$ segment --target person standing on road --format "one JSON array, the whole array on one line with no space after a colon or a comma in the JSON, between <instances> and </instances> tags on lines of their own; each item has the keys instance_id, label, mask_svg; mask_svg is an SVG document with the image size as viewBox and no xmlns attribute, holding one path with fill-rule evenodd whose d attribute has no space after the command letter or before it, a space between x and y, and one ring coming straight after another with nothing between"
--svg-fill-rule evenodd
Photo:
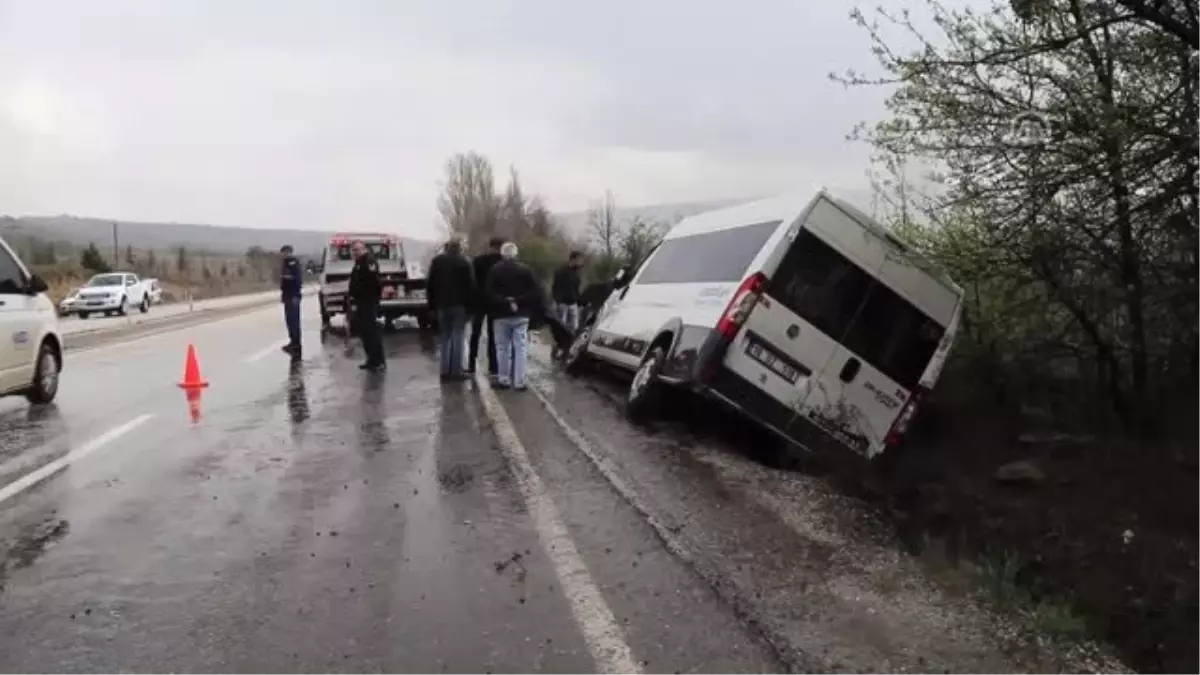
<instances>
[{"instance_id":1,"label":"person standing on road","mask_svg":"<svg viewBox=\"0 0 1200 675\"><path fill-rule=\"evenodd\" d=\"M477 290L473 310L472 324L466 373L474 374L477 362L480 337L485 323L487 328L487 356L489 375L496 376L497 368L495 329L493 323L490 305L486 296L486 283L491 269L501 260L500 249L505 242L502 238L494 237L489 240L488 252L475 257L472 263Z\"/></svg>"},{"instance_id":2,"label":"person standing on road","mask_svg":"<svg viewBox=\"0 0 1200 675\"><path fill-rule=\"evenodd\" d=\"M301 294L303 279L303 270L294 254L293 246L289 245L281 246L282 264L280 280L281 301L284 307L284 315L289 341L283 348L284 352L290 354L294 360L300 360L302 351L300 316Z\"/></svg>"},{"instance_id":3,"label":"person standing on road","mask_svg":"<svg viewBox=\"0 0 1200 675\"><path fill-rule=\"evenodd\" d=\"M552 284L552 299L555 304L556 315L559 321L572 332L577 331L581 284L581 278L580 271L584 263L584 254L579 251L573 251L569 254L568 263L555 272Z\"/></svg>"},{"instance_id":4,"label":"person standing on road","mask_svg":"<svg viewBox=\"0 0 1200 675\"><path fill-rule=\"evenodd\" d=\"M462 243L456 239L451 239L445 246L444 250L432 260L428 273L427 294L430 307L437 315L439 336L440 372L442 379L462 379L464 364L465 328L469 306L475 294L476 288L471 265L462 253Z\"/></svg>"},{"instance_id":5,"label":"person standing on road","mask_svg":"<svg viewBox=\"0 0 1200 675\"><path fill-rule=\"evenodd\" d=\"M378 264L363 241L355 241L352 245L352 251L356 261L350 275L348 295L352 304L353 320L358 330L366 358L366 362L359 366L363 370L381 371L386 369L378 317L382 287Z\"/></svg>"},{"instance_id":6,"label":"person standing on road","mask_svg":"<svg viewBox=\"0 0 1200 675\"><path fill-rule=\"evenodd\" d=\"M485 290L497 335L498 370L495 382L499 388L514 388L519 391L525 390L526 352L527 332L530 318L540 302L541 290L533 273L527 266L516 260L518 249L514 243L506 242L500 249L502 260L495 265L490 272L485 285Z\"/></svg>"}]
</instances>

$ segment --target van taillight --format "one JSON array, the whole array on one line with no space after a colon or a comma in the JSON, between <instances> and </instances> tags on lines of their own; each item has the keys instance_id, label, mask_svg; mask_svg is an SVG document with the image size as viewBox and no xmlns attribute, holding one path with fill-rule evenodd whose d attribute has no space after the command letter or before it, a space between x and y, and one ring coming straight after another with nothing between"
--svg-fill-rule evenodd
<instances>
[{"instance_id":1,"label":"van taillight","mask_svg":"<svg viewBox=\"0 0 1200 675\"><path fill-rule=\"evenodd\" d=\"M889 446L896 446L902 441L914 416L920 404L929 393L928 389L918 385L912 393L885 437L885 443Z\"/></svg>"},{"instance_id":2,"label":"van taillight","mask_svg":"<svg viewBox=\"0 0 1200 675\"><path fill-rule=\"evenodd\" d=\"M740 285L717 325L717 329L725 341L732 341L760 299L767 282L766 276L759 272L750 276Z\"/></svg>"}]
</instances>

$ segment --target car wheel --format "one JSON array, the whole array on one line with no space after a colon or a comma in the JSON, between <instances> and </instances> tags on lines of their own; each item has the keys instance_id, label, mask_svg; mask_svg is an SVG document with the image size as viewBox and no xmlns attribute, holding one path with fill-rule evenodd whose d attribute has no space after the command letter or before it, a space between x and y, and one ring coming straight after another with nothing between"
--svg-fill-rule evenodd
<instances>
[{"instance_id":1,"label":"car wheel","mask_svg":"<svg viewBox=\"0 0 1200 675\"><path fill-rule=\"evenodd\" d=\"M566 372L573 375L577 375L583 372L586 368L588 360L587 353L587 348L591 340L592 326L588 325L581 328L575 336L568 348L563 358L563 367Z\"/></svg>"},{"instance_id":2,"label":"car wheel","mask_svg":"<svg viewBox=\"0 0 1200 675\"><path fill-rule=\"evenodd\" d=\"M82 311L78 313L78 315L81 320L85 320L89 317L89 313L84 311Z\"/></svg>"},{"instance_id":3,"label":"car wheel","mask_svg":"<svg viewBox=\"0 0 1200 675\"><path fill-rule=\"evenodd\" d=\"M140 312L144 314L149 312L150 306L150 301L148 296L144 296L139 307Z\"/></svg>"},{"instance_id":4,"label":"car wheel","mask_svg":"<svg viewBox=\"0 0 1200 675\"><path fill-rule=\"evenodd\" d=\"M128 311L128 299L126 296L122 296L119 307L116 313L122 316L127 315Z\"/></svg>"},{"instance_id":5,"label":"car wheel","mask_svg":"<svg viewBox=\"0 0 1200 675\"><path fill-rule=\"evenodd\" d=\"M656 410L661 392L662 385L658 378L666 361L666 352L662 346L653 346L643 359L631 382L626 402L626 414L629 419L636 422L646 421Z\"/></svg>"},{"instance_id":6,"label":"car wheel","mask_svg":"<svg viewBox=\"0 0 1200 675\"><path fill-rule=\"evenodd\" d=\"M56 350L44 341L39 350L33 380L29 389L26 394L27 399L33 404L42 405L51 403L56 396L59 382L60 364Z\"/></svg>"}]
</instances>

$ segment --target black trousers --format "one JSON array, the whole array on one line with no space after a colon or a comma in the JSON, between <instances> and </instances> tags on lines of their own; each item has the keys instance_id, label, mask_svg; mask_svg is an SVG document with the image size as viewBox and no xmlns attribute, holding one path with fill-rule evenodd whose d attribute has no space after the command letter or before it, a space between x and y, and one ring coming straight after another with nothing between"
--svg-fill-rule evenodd
<instances>
[{"instance_id":1,"label":"black trousers","mask_svg":"<svg viewBox=\"0 0 1200 675\"><path fill-rule=\"evenodd\" d=\"M366 362L373 365L379 365L385 363L382 341L381 330L378 320L378 306L361 306L355 309L355 320L366 358Z\"/></svg>"},{"instance_id":2,"label":"black trousers","mask_svg":"<svg viewBox=\"0 0 1200 675\"><path fill-rule=\"evenodd\" d=\"M487 353L489 374L497 374L497 361L493 322L490 316L487 316L481 312L477 312L473 315L469 341L468 368L474 370L477 362L480 338L486 320L487 330Z\"/></svg>"}]
</instances>

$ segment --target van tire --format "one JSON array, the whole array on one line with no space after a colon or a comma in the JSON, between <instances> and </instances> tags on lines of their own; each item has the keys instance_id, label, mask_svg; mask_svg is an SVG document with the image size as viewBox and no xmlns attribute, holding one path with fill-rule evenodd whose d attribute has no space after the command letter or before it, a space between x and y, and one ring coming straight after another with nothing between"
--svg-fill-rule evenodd
<instances>
[{"instance_id":1,"label":"van tire","mask_svg":"<svg viewBox=\"0 0 1200 675\"><path fill-rule=\"evenodd\" d=\"M588 363L587 347L591 339L593 325L585 325L579 329L563 357L562 363L564 371L571 375L580 375L585 371Z\"/></svg>"},{"instance_id":2,"label":"van tire","mask_svg":"<svg viewBox=\"0 0 1200 675\"><path fill-rule=\"evenodd\" d=\"M40 347L35 367L35 372L30 386L24 394L29 402L36 405L46 405L53 401L57 393L61 368L60 356L55 348L48 342L43 342Z\"/></svg>"},{"instance_id":3,"label":"van tire","mask_svg":"<svg viewBox=\"0 0 1200 675\"><path fill-rule=\"evenodd\" d=\"M663 386L658 378L666 362L666 348L661 345L653 345L644 357L630 385L625 408L627 418L636 423L645 422L657 412Z\"/></svg>"}]
</instances>

